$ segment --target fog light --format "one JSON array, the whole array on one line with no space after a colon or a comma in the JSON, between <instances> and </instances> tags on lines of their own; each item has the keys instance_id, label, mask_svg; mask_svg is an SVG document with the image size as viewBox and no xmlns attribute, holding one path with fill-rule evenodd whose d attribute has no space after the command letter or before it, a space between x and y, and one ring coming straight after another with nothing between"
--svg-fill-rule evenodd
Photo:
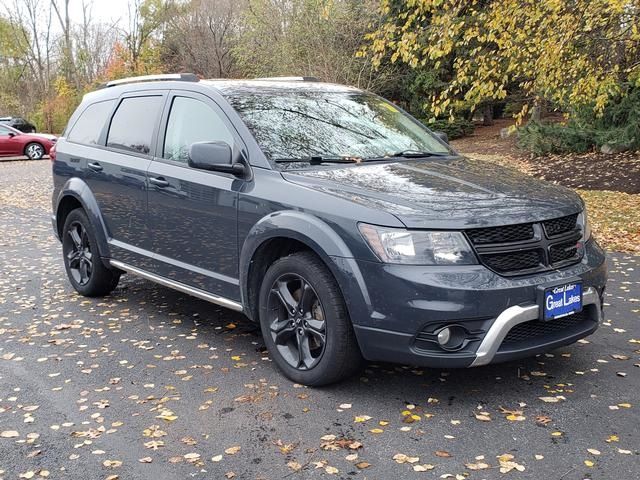
<instances>
[{"instance_id":1,"label":"fog light","mask_svg":"<svg viewBox=\"0 0 640 480\"><path fill-rule=\"evenodd\" d=\"M445 346L449 341L451 337L451 331L450 329L445 327L437 334L437 339L438 343L442 346Z\"/></svg>"},{"instance_id":2,"label":"fog light","mask_svg":"<svg viewBox=\"0 0 640 480\"><path fill-rule=\"evenodd\" d=\"M438 330L436 335L436 339L441 349L448 351L457 351L464 347L468 342L468 340L471 335L466 328L460 325L455 324L451 325L445 326Z\"/></svg>"}]
</instances>

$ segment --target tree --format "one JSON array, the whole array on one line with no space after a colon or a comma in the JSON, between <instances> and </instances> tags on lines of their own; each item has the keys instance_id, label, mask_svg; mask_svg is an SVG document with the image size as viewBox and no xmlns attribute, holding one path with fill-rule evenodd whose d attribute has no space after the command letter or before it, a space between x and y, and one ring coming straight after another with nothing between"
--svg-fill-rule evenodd
<instances>
[{"instance_id":1,"label":"tree","mask_svg":"<svg viewBox=\"0 0 640 480\"><path fill-rule=\"evenodd\" d=\"M379 88L390 79L382 72L374 73L371 63L367 59L355 57L369 26L376 19L376 3L372 0L359 1L355 0L251 0L243 18L244 27L235 54L242 71L251 76L299 75L316 76L326 81L345 83L369 89Z\"/></svg>"},{"instance_id":2,"label":"tree","mask_svg":"<svg viewBox=\"0 0 640 480\"><path fill-rule=\"evenodd\" d=\"M562 109L571 110L587 106L600 113L610 99L623 92L626 84L640 82L640 7L636 0L409 0L405 2L381 0L380 13L385 16L384 24L367 35L368 44L363 52L377 65L386 56L414 67L440 68L444 65L451 69L451 76L446 87L432 96L429 101L433 116L453 115L456 109L467 104L473 109L488 101L504 99L514 87L523 92L526 100L518 118L523 118L531 108L546 98Z\"/></svg>"},{"instance_id":3,"label":"tree","mask_svg":"<svg viewBox=\"0 0 640 480\"><path fill-rule=\"evenodd\" d=\"M127 67L131 74L143 74L160 73L162 69L160 57L159 41L156 37L166 25L167 21L175 11L176 5L170 0L130 0L128 5L129 11L128 26L124 33L125 44L128 51Z\"/></svg>"},{"instance_id":4,"label":"tree","mask_svg":"<svg viewBox=\"0 0 640 480\"><path fill-rule=\"evenodd\" d=\"M237 41L241 26L241 15L247 4L247 0L191 0L180 9L180 13L169 19L163 42L163 63L171 66L171 70L193 72L207 78L223 78L232 76L237 71L235 62L232 55L232 51Z\"/></svg>"}]
</instances>

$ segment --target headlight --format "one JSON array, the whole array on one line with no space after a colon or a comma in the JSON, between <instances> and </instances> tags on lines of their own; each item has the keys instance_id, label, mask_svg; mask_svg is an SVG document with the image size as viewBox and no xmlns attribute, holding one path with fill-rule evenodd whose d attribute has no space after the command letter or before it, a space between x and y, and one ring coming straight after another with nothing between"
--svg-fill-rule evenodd
<instances>
[{"instance_id":1,"label":"headlight","mask_svg":"<svg viewBox=\"0 0 640 480\"><path fill-rule=\"evenodd\" d=\"M588 219L587 212L585 207L578 217L577 221L578 225L580 225L582 229L582 236L580 241L584 243L591 237L591 228Z\"/></svg>"},{"instance_id":2,"label":"headlight","mask_svg":"<svg viewBox=\"0 0 640 480\"><path fill-rule=\"evenodd\" d=\"M414 231L370 225L360 223L359 228L361 233L375 254L385 263L424 265L463 265L478 264L475 255L461 232L435 231Z\"/></svg>"}]
</instances>

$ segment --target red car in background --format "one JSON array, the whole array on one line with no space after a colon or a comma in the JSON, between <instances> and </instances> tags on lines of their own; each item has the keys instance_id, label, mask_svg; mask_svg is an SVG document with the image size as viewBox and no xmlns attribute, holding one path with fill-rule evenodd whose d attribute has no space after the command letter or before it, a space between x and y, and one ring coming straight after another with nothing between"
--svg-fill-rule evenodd
<instances>
[{"instance_id":1,"label":"red car in background","mask_svg":"<svg viewBox=\"0 0 640 480\"><path fill-rule=\"evenodd\" d=\"M55 144L57 139L54 135L40 134L26 134L6 125L0 125L0 157L11 156L26 156L30 159L34 160L41 159L44 155L48 155L50 150Z\"/></svg>"}]
</instances>

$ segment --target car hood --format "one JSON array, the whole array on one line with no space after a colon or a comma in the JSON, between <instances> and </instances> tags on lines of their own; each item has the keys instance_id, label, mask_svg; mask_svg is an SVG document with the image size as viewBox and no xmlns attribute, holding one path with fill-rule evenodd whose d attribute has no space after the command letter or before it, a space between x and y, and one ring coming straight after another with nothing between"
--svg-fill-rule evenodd
<instances>
[{"instance_id":1,"label":"car hood","mask_svg":"<svg viewBox=\"0 0 640 480\"><path fill-rule=\"evenodd\" d=\"M288 181L327 193L378 210L383 210L395 216L409 228L468 228L532 222L568 215L581 211L583 204L579 196L570 189L535 179L516 171L483 161L454 156L454 158L411 160L388 163L364 164L283 172L284 178Z\"/></svg>"}]
</instances>

